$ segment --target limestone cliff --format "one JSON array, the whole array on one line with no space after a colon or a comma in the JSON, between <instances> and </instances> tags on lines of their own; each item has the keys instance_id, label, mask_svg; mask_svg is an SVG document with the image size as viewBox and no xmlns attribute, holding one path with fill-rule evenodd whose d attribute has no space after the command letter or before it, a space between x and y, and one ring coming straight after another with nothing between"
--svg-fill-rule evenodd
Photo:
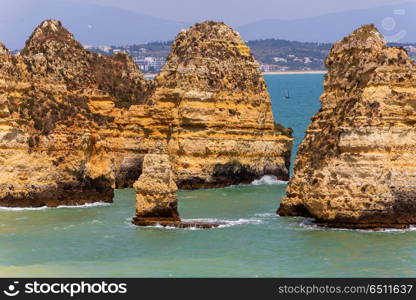
<instances>
[{"instance_id":1,"label":"limestone cliff","mask_svg":"<svg viewBox=\"0 0 416 300\"><path fill-rule=\"evenodd\" d=\"M286 198L284 198L278 211L279 215L301 215L314 217L319 224L336 227L359 228L405 227L416 222L416 167L414 158L416 154L416 138L415 134L416 114L416 65L409 57L404 49L387 46L383 38L374 26L368 25L362 27L334 45L326 61L326 65L329 71L325 78L324 91L321 97L322 108L313 118L298 152L293 177L290 181Z\"/></svg>"},{"instance_id":2,"label":"limestone cliff","mask_svg":"<svg viewBox=\"0 0 416 300\"><path fill-rule=\"evenodd\" d=\"M141 173L142 160L147 153L169 153L176 184L181 188L213 187L248 182L265 174L274 174L280 179L287 179L292 138L275 129L269 97L257 63L237 33L223 23L205 22L179 33L166 65L155 81L146 80L130 57L121 53L108 57L89 52L82 47L59 21L49 20L39 25L30 37L21 53L13 55L0 43L0 205L15 206L68 205L99 201L111 201L114 188L131 187Z\"/></svg>"},{"instance_id":3,"label":"limestone cliff","mask_svg":"<svg viewBox=\"0 0 416 300\"><path fill-rule=\"evenodd\" d=\"M149 152L153 145L148 146L145 140L146 118L150 117L144 107L148 97L153 92L153 82L145 79L132 58L123 53L119 53L111 57L102 56L85 50L63 26L59 21L51 20L42 23L34 32L28 40L22 54L30 65L30 71L35 79L56 83L64 84L68 90L83 96L87 101L88 109L96 115L104 116L108 121L100 125L99 135L114 157L114 167L117 187L131 187L133 183L139 177L143 154Z\"/></svg>"},{"instance_id":4,"label":"limestone cliff","mask_svg":"<svg viewBox=\"0 0 416 300\"><path fill-rule=\"evenodd\" d=\"M117 188L131 187L140 174L144 155L148 153L169 153L172 157L177 183L180 188L216 187L249 182L266 174L272 174L283 180L288 180L288 168L292 139L275 129L269 96L258 66L247 47L236 32L222 23L206 22L199 24L179 34L162 73L153 81L145 80L130 57L119 53L114 57L104 57L86 51L58 21L48 21L35 30L21 54L43 60L33 72L38 76L46 76L55 82L62 82L70 89L81 91L88 100L88 109L95 114L105 117L109 120L100 126L99 136L113 156Z\"/></svg>"},{"instance_id":5,"label":"limestone cliff","mask_svg":"<svg viewBox=\"0 0 416 300\"><path fill-rule=\"evenodd\" d=\"M113 176L106 149L97 144L97 128L104 118L93 114L89 111L85 99L79 95L68 92L64 85L36 82L28 71L30 65L22 56L13 56L3 48L0 54L0 192L0 206L51 206L80 204L97 201L111 201L113 194Z\"/></svg>"},{"instance_id":6,"label":"limestone cliff","mask_svg":"<svg viewBox=\"0 0 416 300\"><path fill-rule=\"evenodd\" d=\"M157 110L156 127L167 129L168 150L177 176L176 181L180 188L218 187L240 183L247 183L266 174L272 174L283 180L288 180L288 169L292 140L275 129L270 100L259 66L237 32L222 23L209 21L196 25L178 34L166 63L156 81L156 90L150 98Z\"/></svg>"},{"instance_id":7,"label":"limestone cliff","mask_svg":"<svg viewBox=\"0 0 416 300\"><path fill-rule=\"evenodd\" d=\"M59 22L51 20L42 23L34 32L27 42L21 54L13 55L2 45L0 45L0 185L0 206L50 206L79 204L98 201L112 201L114 184L114 158L113 151L102 132L112 124L114 117L110 115L99 114L91 109L90 102L97 99L110 99L115 107L122 109L134 103L144 103L146 96L146 92L151 89L131 59L124 55L105 57L87 52Z\"/></svg>"}]
</instances>

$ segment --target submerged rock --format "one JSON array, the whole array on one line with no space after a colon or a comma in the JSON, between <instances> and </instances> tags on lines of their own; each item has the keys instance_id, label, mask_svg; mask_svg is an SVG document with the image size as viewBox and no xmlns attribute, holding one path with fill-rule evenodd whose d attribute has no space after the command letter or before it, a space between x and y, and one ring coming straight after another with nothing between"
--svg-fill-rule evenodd
<instances>
[{"instance_id":1,"label":"submerged rock","mask_svg":"<svg viewBox=\"0 0 416 300\"><path fill-rule=\"evenodd\" d=\"M213 223L191 222L182 222L177 209L178 202L176 193L178 189L174 181L174 177L168 155L162 154L147 154L144 159L142 173L139 178L134 184L134 188L136 192L136 215L133 220L134 224L140 226L154 226L156 225L183 228L191 227L204 228L210 228L219 226L220 224Z\"/></svg>"},{"instance_id":2,"label":"submerged rock","mask_svg":"<svg viewBox=\"0 0 416 300\"><path fill-rule=\"evenodd\" d=\"M288 184L287 197L282 200L278 213L283 216L310 216L315 218L317 223L325 226L351 228L369 228L373 229L389 227L403 228L416 223L416 168L415 164L416 146L416 65L403 48L388 47L382 36L373 25L365 25L334 45L326 61L326 65L329 71L325 78L324 91L321 97L322 109L313 117L297 155L293 177Z\"/></svg>"},{"instance_id":3,"label":"submerged rock","mask_svg":"<svg viewBox=\"0 0 416 300\"><path fill-rule=\"evenodd\" d=\"M292 138L275 129L270 99L258 64L238 33L223 23L208 21L191 27L178 34L166 63L156 81L156 89L150 100L159 108L156 114L162 127L167 128L168 149L176 175L176 182L180 188L191 189L205 187L220 187L241 183L250 183L266 174L273 175L282 180L287 180Z\"/></svg>"}]
</instances>

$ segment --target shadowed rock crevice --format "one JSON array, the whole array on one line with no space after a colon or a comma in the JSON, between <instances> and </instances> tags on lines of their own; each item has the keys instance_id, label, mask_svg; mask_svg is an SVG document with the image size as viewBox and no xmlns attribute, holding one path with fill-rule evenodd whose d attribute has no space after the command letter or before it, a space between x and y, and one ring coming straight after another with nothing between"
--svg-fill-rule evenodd
<instances>
[{"instance_id":1,"label":"shadowed rock crevice","mask_svg":"<svg viewBox=\"0 0 416 300\"><path fill-rule=\"evenodd\" d=\"M122 164L121 167L117 168L115 176L116 178L116 188L120 189L132 187L134 183L139 177L142 173L143 158L137 158L129 160L127 163Z\"/></svg>"}]
</instances>

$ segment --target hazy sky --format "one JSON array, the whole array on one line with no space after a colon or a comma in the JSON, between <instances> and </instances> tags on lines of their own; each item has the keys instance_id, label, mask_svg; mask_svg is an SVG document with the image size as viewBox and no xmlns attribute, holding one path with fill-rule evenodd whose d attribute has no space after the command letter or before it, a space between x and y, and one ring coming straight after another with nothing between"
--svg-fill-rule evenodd
<instances>
[{"instance_id":1,"label":"hazy sky","mask_svg":"<svg viewBox=\"0 0 416 300\"><path fill-rule=\"evenodd\" d=\"M53 18L60 19L79 39L82 43L95 45L137 43L172 39L179 30L197 22L210 19L224 22L241 31L247 39L272 38L296 39L303 41L335 41L362 24L374 23L388 36L395 37L405 31L404 36L412 42L416 42L416 35L411 35L415 26L416 0L0 0L0 40L14 50L22 47L24 40L42 20ZM357 13L347 13L341 21L337 15L305 21L285 22L267 22L267 18L284 20L299 19L358 9ZM405 17L393 16L393 11L405 11ZM258 21L264 22L244 27L239 26ZM390 5L384 9L370 9ZM312 29L304 24L314 24ZM404 5L410 1L413 5Z\"/></svg>"},{"instance_id":2,"label":"hazy sky","mask_svg":"<svg viewBox=\"0 0 416 300\"><path fill-rule=\"evenodd\" d=\"M87 2L109 6L113 6L150 15L172 20L192 22L207 19L220 19L234 26L244 24L258 20L271 18L290 19L301 18L348 10L369 8L379 6L394 4L400 9L400 3L411 2L416 2L416 0L310 0L64 0L68 2Z\"/></svg>"}]
</instances>

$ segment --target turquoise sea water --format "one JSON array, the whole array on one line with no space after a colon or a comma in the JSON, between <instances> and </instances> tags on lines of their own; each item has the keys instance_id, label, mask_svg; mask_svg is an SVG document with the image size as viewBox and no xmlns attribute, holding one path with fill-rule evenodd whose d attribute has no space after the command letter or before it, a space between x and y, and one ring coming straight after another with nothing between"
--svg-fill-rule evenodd
<instances>
[{"instance_id":1,"label":"turquoise sea water","mask_svg":"<svg viewBox=\"0 0 416 300\"><path fill-rule=\"evenodd\" d=\"M196 230L149 228L138 228L129 224L134 211L134 192L130 190L117 190L114 204L81 208L68 208L29 210L0 210L0 276L34 276L155 277L310 277L342 276L353 277L376 276L416 276L416 230L376 232L320 229L311 225L308 219L276 217L275 211L286 188L285 184L273 185L252 185L209 190L183 191L179 192L180 212L184 219L211 219L228 221L225 227L208 230ZM273 108L277 120L283 124L295 128L296 146L302 138L310 117L319 109L318 99L321 92L322 75L273 75L266 78L273 101ZM290 89L291 100L283 99L284 89Z\"/></svg>"},{"instance_id":2,"label":"turquoise sea water","mask_svg":"<svg viewBox=\"0 0 416 300\"><path fill-rule=\"evenodd\" d=\"M291 168L293 164L295 158L297 149L303 138L311 117L320 109L320 105L319 98L323 90L323 74L292 74L290 75L266 75L265 78L272 101L272 105L275 121L293 129L293 135L295 139L291 162L292 160ZM291 99L284 99L287 92L289 93Z\"/></svg>"}]
</instances>

